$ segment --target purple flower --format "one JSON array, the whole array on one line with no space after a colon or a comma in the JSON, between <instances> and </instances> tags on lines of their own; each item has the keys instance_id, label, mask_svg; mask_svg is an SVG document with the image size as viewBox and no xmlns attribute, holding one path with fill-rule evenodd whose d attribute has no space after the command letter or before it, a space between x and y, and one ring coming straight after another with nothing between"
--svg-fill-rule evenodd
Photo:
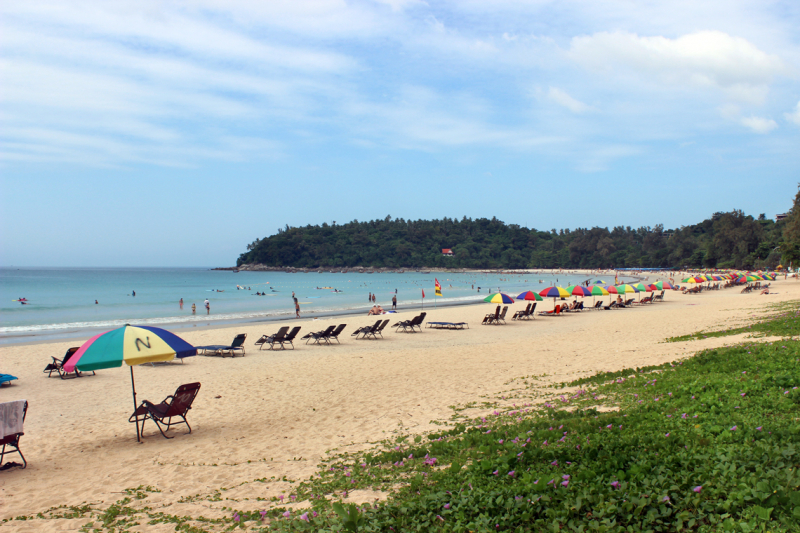
<instances>
[{"instance_id":1,"label":"purple flower","mask_svg":"<svg viewBox=\"0 0 800 533\"><path fill-rule=\"evenodd\" d=\"M619 481L613 481L610 485L615 489L619 489L620 485Z\"/></svg>"},{"instance_id":2,"label":"purple flower","mask_svg":"<svg viewBox=\"0 0 800 533\"><path fill-rule=\"evenodd\" d=\"M613 425L611 424L610 424L605 427L608 429L612 429Z\"/></svg>"},{"instance_id":3,"label":"purple flower","mask_svg":"<svg viewBox=\"0 0 800 533\"><path fill-rule=\"evenodd\" d=\"M442 521L444 521L444 517L443 519L440 515L436 515L436 517Z\"/></svg>"},{"instance_id":4,"label":"purple flower","mask_svg":"<svg viewBox=\"0 0 800 533\"><path fill-rule=\"evenodd\" d=\"M561 484L563 487L567 487L569 483L569 480L565 480L561 482Z\"/></svg>"},{"instance_id":5,"label":"purple flower","mask_svg":"<svg viewBox=\"0 0 800 533\"><path fill-rule=\"evenodd\" d=\"M238 513L234 513L234 521L240 521L240 515Z\"/></svg>"},{"instance_id":6,"label":"purple flower","mask_svg":"<svg viewBox=\"0 0 800 533\"><path fill-rule=\"evenodd\" d=\"M540 479L538 479L534 481L534 484L538 484L539 480Z\"/></svg>"},{"instance_id":7,"label":"purple flower","mask_svg":"<svg viewBox=\"0 0 800 533\"><path fill-rule=\"evenodd\" d=\"M747 394L745 393L744 393L739 394L743 397Z\"/></svg>"},{"instance_id":8,"label":"purple flower","mask_svg":"<svg viewBox=\"0 0 800 533\"><path fill-rule=\"evenodd\" d=\"M664 499L663 497L662 502L669 502L670 500L669 496L664 496Z\"/></svg>"},{"instance_id":9,"label":"purple flower","mask_svg":"<svg viewBox=\"0 0 800 533\"><path fill-rule=\"evenodd\" d=\"M737 426L736 425L734 426L729 430L731 431L735 431L737 430Z\"/></svg>"},{"instance_id":10,"label":"purple flower","mask_svg":"<svg viewBox=\"0 0 800 533\"><path fill-rule=\"evenodd\" d=\"M558 462L559 461L555 460L549 464L551 464L551 466L558 466Z\"/></svg>"},{"instance_id":11,"label":"purple flower","mask_svg":"<svg viewBox=\"0 0 800 533\"><path fill-rule=\"evenodd\" d=\"M702 489L702 486L697 486L692 489L695 493L700 493Z\"/></svg>"},{"instance_id":12,"label":"purple flower","mask_svg":"<svg viewBox=\"0 0 800 533\"><path fill-rule=\"evenodd\" d=\"M291 514L291 512L289 511L287 511L283 513L283 516L286 518L290 518Z\"/></svg>"},{"instance_id":13,"label":"purple flower","mask_svg":"<svg viewBox=\"0 0 800 533\"><path fill-rule=\"evenodd\" d=\"M670 433L666 433L665 436L665 437L669 437L670 435Z\"/></svg>"},{"instance_id":14,"label":"purple flower","mask_svg":"<svg viewBox=\"0 0 800 533\"><path fill-rule=\"evenodd\" d=\"M503 442L503 439L500 439L499 442L499 444L503 444L504 440Z\"/></svg>"},{"instance_id":15,"label":"purple flower","mask_svg":"<svg viewBox=\"0 0 800 533\"><path fill-rule=\"evenodd\" d=\"M413 459L413 454L410 454L408 457L409 461L411 459Z\"/></svg>"},{"instance_id":16,"label":"purple flower","mask_svg":"<svg viewBox=\"0 0 800 533\"><path fill-rule=\"evenodd\" d=\"M508 475L512 477L515 477L515 471L511 470L513 471L508 472Z\"/></svg>"},{"instance_id":17,"label":"purple flower","mask_svg":"<svg viewBox=\"0 0 800 533\"><path fill-rule=\"evenodd\" d=\"M499 470L495 470L493 473L493 475L497 476L499 472Z\"/></svg>"},{"instance_id":18,"label":"purple flower","mask_svg":"<svg viewBox=\"0 0 800 533\"><path fill-rule=\"evenodd\" d=\"M758 431L762 431L762 427L760 426L755 429Z\"/></svg>"},{"instance_id":19,"label":"purple flower","mask_svg":"<svg viewBox=\"0 0 800 533\"><path fill-rule=\"evenodd\" d=\"M570 475L562 475L562 479L566 480L570 479Z\"/></svg>"},{"instance_id":20,"label":"purple flower","mask_svg":"<svg viewBox=\"0 0 800 533\"><path fill-rule=\"evenodd\" d=\"M444 509L450 509L451 506L450 503L446 503L444 506Z\"/></svg>"},{"instance_id":21,"label":"purple flower","mask_svg":"<svg viewBox=\"0 0 800 533\"><path fill-rule=\"evenodd\" d=\"M267 511L266 510L263 510L261 511L260 512L262 522L264 520L267 513Z\"/></svg>"},{"instance_id":22,"label":"purple flower","mask_svg":"<svg viewBox=\"0 0 800 533\"><path fill-rule=\"evenodd\" d=\"M309 522L309 519L307 511L306 513L304 513L298 517L302 520Z\"/></svg>"}]
</instances>

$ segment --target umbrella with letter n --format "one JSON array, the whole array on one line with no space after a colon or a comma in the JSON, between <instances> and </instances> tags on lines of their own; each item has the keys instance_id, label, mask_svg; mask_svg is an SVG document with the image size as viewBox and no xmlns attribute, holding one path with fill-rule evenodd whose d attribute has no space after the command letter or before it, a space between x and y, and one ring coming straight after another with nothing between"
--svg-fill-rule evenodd
<instances>
[{"instance_id":1,"label":"umbrella with letter n","mask_svg":"<svg viewBox=\"0 0 800 533\"><path fill-rule=\"evenodd\" d=\"M85 342L63 367L67 372L82 371L92 371L109 368L120 367L124 363L130 367L134 409L137 408L133 366L145 363L163 362L196 355L196 349L181 338L165 330L155 327L128 325L97 335ZM139 422L137 417L137 441L140 440Z\"/></svg>"}]
</instances>

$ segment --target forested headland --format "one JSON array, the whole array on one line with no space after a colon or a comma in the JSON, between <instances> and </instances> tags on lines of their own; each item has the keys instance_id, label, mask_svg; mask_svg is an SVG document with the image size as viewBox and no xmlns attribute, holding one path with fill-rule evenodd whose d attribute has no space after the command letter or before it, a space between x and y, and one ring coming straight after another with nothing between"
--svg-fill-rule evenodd
<instances>
[{"instance_id":1,"label":"forested headland","mask_svg":"<svg viewBox=\"0 0 800 533\"><path fill-rule=\"evenodd\" d=\"M275 267L316 268L374 267L379 268L582 268L679 267L702 268L773 268L782 262L787 265L800 259L800 191L788 217L777 222L763 215L754 218L738 210L716 213L700 223L668 230L659 224L653 227L580 228L543 231L505 223L495 218L420 220L406 220L389 216L379 220L282 228L277 234L254 241L238 259L237 266L259 264ZM452 257L441 254L444 248L452 249Z\"/></svg>"}]
</instances>

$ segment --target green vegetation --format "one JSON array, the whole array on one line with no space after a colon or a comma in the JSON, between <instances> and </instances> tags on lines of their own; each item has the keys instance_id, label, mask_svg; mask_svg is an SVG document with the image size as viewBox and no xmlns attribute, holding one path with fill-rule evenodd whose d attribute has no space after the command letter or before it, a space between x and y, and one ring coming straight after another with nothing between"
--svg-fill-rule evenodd
<instances>
[{"instance_id":1,"label":"green vegetation","mask_svg":"<svg viewBox=\"0 0 800 533\"><path fill-rule=\"evenodd\" d=\"M800 318L800 312L797 301L772 305L775 313L766 318L744 326L722 330L697 332L683 336L667 338L667 342L680 342L692 340L699 340L710 337L720 337L748 333L750 337L755 338L769 336L775 336L787 338L792 338L800 329L798 322Z\"/></svg>"},{"instance_id":2,"label":"green vegetation","mask_svg":"<svg viewBox=\"0 0 800 533\"><path fill-rule=\"evenodd\" d=\"M634 229L626 227L541 231L504 223L496 219L474 219L408 220L387 218L366 222L354 221L346 224L282 228L276 235L257 240L248 246L248 251L239 257L237 265L258 263L270 266L307 268L361 266L398 268L402 267L507 268L539 268L664 267L773 268L782 260L779 248L783 241L784 221L776 223L762 215L757 219L736 210L728 213L717 213L701 223L672 230L664 230L662 225ZM440 252L444 248L452 249L455 256L447 257ZM800 229L796 241L800 244Z\"/></svg>"}]
</instances>

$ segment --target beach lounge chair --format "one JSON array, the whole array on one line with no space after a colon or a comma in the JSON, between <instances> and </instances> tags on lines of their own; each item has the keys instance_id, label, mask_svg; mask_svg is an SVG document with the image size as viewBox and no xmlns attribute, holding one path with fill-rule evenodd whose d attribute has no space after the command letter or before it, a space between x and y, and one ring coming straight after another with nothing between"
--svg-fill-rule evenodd
<instances>
[{"instance_id":1,"label":"beach lounge chair","mask_svg":"<svg viewBox=\"0 0 800 533\"><path fill-rule=\"evenodd\" d=\"M192 431L186 417L199 390L201 384L197 382L179 386L173 395L168 396L164 401L156 405L145 399L130 417L129 422L142 421L142 436L145 420L150 419L156 424L162 435L166 438L173 438L167 436L162 426L166 426L166 432L174 425L186 424L189 429L189 434ZM174 422L171 418L179 418L183 420Z\"/></svg>"},{"instance_id":2,"label":"beach lounge chair","mask_svg":"<svg viewBox=\"0 0 800 533\"><path fill-rule=\"evenodd\" d=\"M298 334L301 328L300 326L296 326L289 332L283 340L282 345L288 344L292 346L292 349L294 349L293 341Z\"/></svg>"},{"instance_id":3,"label":"beach lounge chair","mask_svg":"<svg viewBox=\"0 0 800 533\"><path fill-rule=\"evenodd\" d=\"M464 322L455 323L449 322L427 322L427 327L431 329L454 329L458 330L463 329L469 329L468 323Z\"/></svg>"},{"instance_id":4,"label":"beach lounge chair","mask_svg":"<svg viewBox=\"0 0 800 533\"><path fill-rule=\"evenodd\" d=\"M596 310L603 306L603 304L602 300L598 301L597 301L592 309L594 309Z\"/></svg>"},{"instance_id":5,"label":"beach lounge chair","mask_svg":"<svg viewBox=\"0 0 800 533\"><path fill-rule=\"evenodd\" d=\"M18 452L23 461L22 469L26 468L27 464L26 460L19 447L19 438L24 435L23 426L27 411L28 405L27 400L18 400L8 402L0 403L0 470L20 465L13 463L9 463L4 467L2 466L5 455Z\"/></svg>"},{"instance_id":6,"label":"beach lounge chair","mask_svg":"<svg viewBox=\"0 0 800 533\"><path fill-rule=\"evenodd\" d=\"M329 336L336 326L330 325L325 330L317 332L313 332L303 337L306 341L306 344L313 340L313 344L320 344L320 341L330 342L328 340Z\"/></svg>"},{"instance_id":7,"label":"beach lounge chair","mask_svg":"<svg viewBox=\"0 0 800 533\"><path fill-rule=\"evenodd\" d=\"M501 307L502 306L498 305L494 313L488 314L485 316L482 325L493 324L499 316L500 314Z\"/></svg>"},{"instance_id":8,"label":"beach lounge chair","mask_svg":"<svg viewBox=\"0 0 800 533\"><path fill-rule=\"evenodd\" d=\"M48 373L48 377L51 377L52 373L56 372L61 379L68 379L81 377L81 372L76 370L72 373L68 373L62 369L63 367L69 360L79 349L79 347L73 347L68 349L62 360L52 356L51 357L53 361L44 368L43 373ZM94 371L92 371L92 375L96 375Z\"/></svg>"},{"instance_id":9,"label":"beach lounge chair","mask_svg":"<svg viewBox=\"0 0 800 533\"><path fill-rule=\"evenodd\" d=\"M339 338L338 338L346 326L346 324L340 324L327 336L326 340L329 344L331 339L335 339L338 343L340 343ZM385 321L388 322L388 320Z\"/></svg>"},{"instance_id":10,"label":"beach lounge chair","mask_svg":"<svg viewBox=\"0 0 800 533\"><path fill-rule=\"evenodd\" d=\"M532 303L528 303L525 309L516 311L512 317L512 320L517 320L522 318L526 316L530 311Z\"/></svg>"},{"instance_id":11,"label":"beach lounge chair","mask_svg":"<svg viewBox=\"0 0 800 533\"><path fill-rule=\"evenodd\" d=\"M19 379L17 377L9 374L0 374L0 387L4 384L10 384L11 381Z\"/></svg>"},{"instance_id":12,"label":"beach lounge chair","mask_svg":"<svg viewBox=\"0 0 800 533\"><path fill-rule=\"evenodd\" d=\"M385 319L377 328L370 330L367 334L367 336L374 338L372 339L377 339L377 335L380 335L382 339L383 338L382 333L383 329L388 325L389 321L389 319Z\"/></svg>"},{"instance_id":13,"label":"beach lounge chair","mask_svg":"<svg viewBox=\"0 0 800 533\"><path fill-rule=\"evenodd\" d=\"M222 345L216 345L200 346L196 347L198 354L204 355L219 356L225 357L226 354L235 357L237 351L240 351L243 357L245 353L244 343L247 335L243 333L236 335L230 346Z\"/></svg>"},{"instance_id":14,"label":"beach lounge chair","mask_svg":"<svg viewBox=\"0 0 800 533\"><path fill-rule=\"evenodd\" d=\"M551 311L543 311L538 314L541 316L556 316L560 315L562 309L562 305L556 305L554 309Z\"/></svg>"},{"instance_id":15,"label":"beach lounge chair","mask_svg":"<svg viewBox=\"0 0 800 533\"><path fill-rule=\"evenodd\" d=\"M379 320L371 326L366 326L356 329L350 336L356 336L357 339L359 335L364 334L364 335L373 329L377 329L383 321ZM395 327L399 325L399 323L392 326Z\"/></svg>"},{"instance_id":16,"label":"beach lounge chair","mask_svg":"<svg viewBox=\"0 0 800 533\"><path fill-rule=\"evenodd\" d=\"M275 345L280 345L282 350L284 349L283 344L286 335L289 330L289 326L285 326L280 328L277 333L270 336L261 344L262 349L264 345L269 345L271 350L275 350Z\"/></svg>"},{"instance_id":17,"label":"beach lounge chair","mask_svg":"<svg viewBox=\"0 0 800 533\"><path fill-rule=\"evenodd\" d=\"M505 318L508 308L508 306L504 306L501 313L495 318L494 322L495 326L501 322L506 325Z\"/></svg>"},{"instance_id":18,"label":"beach lounge chair","mask_svg":"<svg viewBox=\"0 0 800 533\"><path fill-rule=\"evenodd\" d=\"M424 312L419 315L411 319L412 320L402 321L392 326L397 328L397 332L401 327L405 333L409 331L415 332L414 328L418 328L421 332L421 326L427 313Z\"/></svg>"}]
</instances>

